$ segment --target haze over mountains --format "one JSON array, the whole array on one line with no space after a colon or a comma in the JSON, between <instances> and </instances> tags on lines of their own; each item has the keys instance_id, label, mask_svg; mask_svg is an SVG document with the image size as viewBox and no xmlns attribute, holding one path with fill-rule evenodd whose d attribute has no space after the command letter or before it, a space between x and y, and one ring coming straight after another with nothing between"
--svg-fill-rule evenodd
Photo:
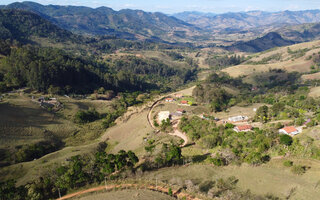
<instances>
[{"instance_id":1,"label":"haze over mountains","mask_svg":"<svg viewBox=\"0 0 320 200\"><path fill-rule=\"evenodd\" d=\"M188 23L193 24L201 28L210 30L233 29L249 29L264 26L274 26L272 27L287 25L294 25L306 23L314 23L320 21L320 10L307 10L303 11L290 11L274 12L254 11L234 13L229 13L221 14L217 15L212 13L190 12L185 12L172 15L177 18L185 21Z\"/></svg>"},{"instance_id":2,"label":"haze over mountains","mask_svg":"<svg viewBox=\"0 0 320 200\"><path fill-rule=\"evenodd\" d=\"M3 9L20 9L32 12L51 22L61 28L74 33L94 36L109 35L124 39L153 41L154 42L185 43L209 44L214 41L220 40L235 43L226 48L241 51L251 51L255 52L268 49L273 47L314 40L319 38L320 32L320 10L291 11L275 12L252 11L248 12L230 13L221 14L194 12L187 12L179 13L169 16L159 12L153 13L136 10L125 9L118 11L106 7L92 8L80 6L69 6L47 5L47 6L32 2L18 2L7 5L0 6ZM4 35L8 35L7 31Z\"/></svg>"}]
</instances>

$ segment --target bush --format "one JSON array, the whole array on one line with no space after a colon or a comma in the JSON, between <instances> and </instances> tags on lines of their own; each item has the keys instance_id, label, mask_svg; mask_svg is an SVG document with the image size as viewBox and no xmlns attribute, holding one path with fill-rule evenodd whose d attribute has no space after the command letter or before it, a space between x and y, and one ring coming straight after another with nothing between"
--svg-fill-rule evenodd
<instances>
[{"instance_id":1,"label":"bush","mask_svg":"<svg viewBox=\"0 0 320 200\"><path fill-rule=\"evenodd\" d=\"M280 135L280 143L285 145L290 146L292 144L293 140L291 136L287 135Z\"/></svg>"},{"instance_id":2,"label":"bush","mask_svg":"<svg viewBox=\"0 0 320 200\"><path fill-rule=\"evenodd\" d=\"M84 111L78 111L75 116L75 122L78 123L82 124L92 122L99 119L100 118L100 114L94 109L90 109L92 110Z\"/></svg>"},{"instance_id":3,"label":"bush","mask_svg":"<svg viewBox=\"0 0 320 200\"><path fill-rule=\"evenodd\" d=\"M293 162L289 160L287 160L283 162L283 165L287 167L289 167L293 166Z\"/></svg>"},{"instance_id":4,"label":"bush","mask_svg":"<svg viewBox=\"0 0 320 200\"><path fill-rule=\"evenodd\" d=\"M291 169L292 172L297 175L301 175L306 172L306 167L304 166L298 165L294 165Z\"/></svg>"},{"instance_id":5,"label":"bush","mask_svg":"<svg viewBox=\"0 0 320 200\"><path fill-rule=\"evenodd\" d=\"M225 126L226 129L232 129L236 126L230 123L227 123Z\"/></svg>"}]
</instances>

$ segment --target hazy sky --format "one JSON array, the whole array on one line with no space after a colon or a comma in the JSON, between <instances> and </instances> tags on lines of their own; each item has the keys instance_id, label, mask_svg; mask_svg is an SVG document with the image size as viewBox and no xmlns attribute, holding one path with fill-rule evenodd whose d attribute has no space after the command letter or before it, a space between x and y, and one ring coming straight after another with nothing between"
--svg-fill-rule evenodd
<instances>
[{"instance_id":1,"label":"hazy sky","mask_svg":"<svg viewBox=\"0 0 320 200\"><path fill-rule=\"evenodd\" d=\"M58 5L78 5L92 7L96 7L105 6L110 7L116 10L128 8L131 9L139 9L147 11L158 11L166 13L172 13L186 11L197 11L218 13L257 10L271 11L290 10L320 9L320 0L32 0L45 5L51 4ZM18 0L0 0L0 4L9 4Z\"/></svg>"}]
</instances>

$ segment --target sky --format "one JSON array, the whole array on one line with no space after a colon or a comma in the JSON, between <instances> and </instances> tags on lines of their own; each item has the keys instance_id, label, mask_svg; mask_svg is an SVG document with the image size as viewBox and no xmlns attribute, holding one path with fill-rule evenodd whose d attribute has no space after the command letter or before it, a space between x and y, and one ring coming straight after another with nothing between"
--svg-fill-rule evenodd
<instances>
[{"instance_id":1,"label":"sky","mask_svg":"<svg viewBox=\"0 0 320 200\"><path fill-rule=\"evenodd\" d=\"M138 9L151 12L157 12L157 11L169 14L186 11L195 11L217 13L235 12L255 10L272 11L297 10L320 9L320 0L32 0L33 1L45 5L51 4L56 5L72 5L93 7L94 8L102 6L110 7L115 10L126 9ZM19 1L20 0L0 0L0 5L4 5Z\"/></svg>"}]
</instances>

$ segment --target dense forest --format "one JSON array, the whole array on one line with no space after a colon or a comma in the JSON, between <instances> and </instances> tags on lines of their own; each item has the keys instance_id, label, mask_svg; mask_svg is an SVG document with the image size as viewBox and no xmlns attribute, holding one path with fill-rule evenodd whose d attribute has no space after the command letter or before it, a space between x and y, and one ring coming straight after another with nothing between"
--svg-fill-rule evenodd
<instances>
[{"instance_id":1,"label":"dense forest","mask_svg":"<svg viewBox=\"0 0 320 200\"><path fill-rule=\"evenodd\" d=\"M180 85L194 78L196 70L176 70L156 60L149 60L137 59L133 57L129 57L126 59L118 60L112 63L103 63L91 58L81 58L68 54L62 50L51 48L43 48L31 46L24 46L20 48L9 48L6 43L2 43L1 53L7 56L1 60L0 67L0 80L1 92L11 88L28 87L43 92L53 91L58 94L69 93L90 93L102 87L106 90L112 90L117 92L132 91L137 91L158 90L165 86L167 89L166 81L162 82L162 80L170 80L170 77L177 79L176 85Z\"/></svg>"},{"instance_id":2,"label":"dense forest","mask_svg":"<svg viewBox=\"0 0 320 200\"><path fill-rule=\"evenodd\" d=\"M30 12L19 10L0 10L0 39L14 39L19 41L24 42L28 41L30 36L44 37L57 42L61 42L69 40L73 41L77 41L77 36L68 31L64 30L35 14Z\"/></svg>"}]
</instances>

